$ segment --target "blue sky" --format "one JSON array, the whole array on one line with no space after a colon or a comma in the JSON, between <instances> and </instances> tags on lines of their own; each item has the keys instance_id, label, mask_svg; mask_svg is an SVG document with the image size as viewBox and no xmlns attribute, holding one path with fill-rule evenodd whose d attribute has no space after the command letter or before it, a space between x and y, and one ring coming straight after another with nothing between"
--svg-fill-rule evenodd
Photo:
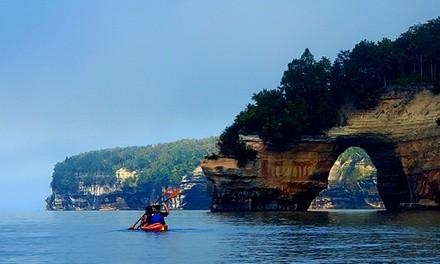
<instances>
[{"instance_id":1,"label":"blue sky","mask_svg":"<svg viewBox=\"0 0 440 264\"><path fill-rule=\"evenodd\" d=\"M385 37L395 39L412 25L438 17L440 13L440 0L307 1L48 1L28 1L2 0L0 4L0 150L0 211L44 210L44 200L51 192L49 187L54 165L68 156L93 150L112 147L140 146L189 138L202 138L218 135L251 100L251 95L265 88L276 88L289 61L300 57L305 48L309 48L317 60L326 55L333 61L339 50L351 49L363 39L377 41Z\"/></svg>"}]
</instances>

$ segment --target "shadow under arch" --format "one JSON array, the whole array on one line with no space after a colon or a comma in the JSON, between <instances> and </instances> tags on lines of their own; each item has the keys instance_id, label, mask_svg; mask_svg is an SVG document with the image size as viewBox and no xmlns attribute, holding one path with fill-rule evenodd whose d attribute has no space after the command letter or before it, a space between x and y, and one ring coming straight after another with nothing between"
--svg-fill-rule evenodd
<instances>
[{"instance_id":1,"label":"shadow under arch","mask_svg":"<svg viewBox=\"0 0 440 264\"><path fill-rule=\"evenodd\" d=\"M394 211L399 210L400 203L407 203L411 202L411 197L407 179L404 173L401 161L396 153L396 143L387 137L386 136L363 134L364 135L348 136L341 136L335 139L334 143L335 145L335 159L350 147L358 147L363 149L370 158L377 170L377 188L380 196L387 210Z\"/></svg>"}]
</instances>

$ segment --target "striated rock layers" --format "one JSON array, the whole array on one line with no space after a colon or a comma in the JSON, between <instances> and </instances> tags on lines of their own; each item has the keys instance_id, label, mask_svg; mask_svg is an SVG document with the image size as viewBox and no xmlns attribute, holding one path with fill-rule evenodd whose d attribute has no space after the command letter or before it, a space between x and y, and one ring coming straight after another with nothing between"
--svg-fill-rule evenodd
<instances>
[{"instance_id":1,"label":"striated rock layers","mask_svg":"<svg viewBox=\"0 0 440 264\"><path fill-rule=\"evenodd\" d=\"M108 211L119 210L128 210L130 209L143 210L147 200L145 198L147 194L143 193L136 193L135 195L119 191L99 195L85 194L60 194L54 193L46 199L46 210L53 211L57 210L60 211L73 211L96 210Z\"/></svg>"},{"instance_id":2,"label":"striated rock layers","mask_svg":"<svg viewBox=\"0 0 440 264\"><path fill-rule=\"evenodd\" d=\"M340 112L344 119L344 125L332 128L324 136L304 138L283 150L271 150L256 138L248 137L242 139L258 151L257 159L240 168L235 159L227 157L208 157L203 160L202 169L207 178L207 189L212 198L211 211L281 210L307 210L311 202L323 189L327 188L329 171L340 154L350 147L361 147L368 154L377 170L377 188L387 210L398 210L404 208L439 208L440 200L440 128L438 122L440 115L440 95L433 95L427 90L422 89L407 91L400 91L395 89L382 97L377 107L368 111L346 110Z\"/></svg>"},{"instance_id":3,"label":"striated rock layers","mask_svg":"<svg viewBox=\"0 0 440 264\"><path fill-rule=\"evenodd\" d=\"M182 179L180 187L181 188L180 203L180 208L184 210L209 210L210 204L210 197L206 190L206 178L202 171L200 166L194 170L192 174L184 176Z\"/></svg>"}]
</instances>

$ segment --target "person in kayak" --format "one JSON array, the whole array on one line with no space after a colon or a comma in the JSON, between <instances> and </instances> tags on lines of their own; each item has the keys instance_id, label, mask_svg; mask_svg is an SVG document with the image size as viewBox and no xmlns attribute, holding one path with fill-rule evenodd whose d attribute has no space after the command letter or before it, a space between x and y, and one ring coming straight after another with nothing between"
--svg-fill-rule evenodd
<instances>
[{"instance_id":1,"label":"person in kayak","mask_svg":"<svg viewBox=\"0 0 440 264\"><path fill-rule=\"evenodd\" d=\"M165 221L164 218L168 216L170 211L169 210L168 205L167 207L166 203L162 203L162 205L154 205L153 208L153 213L151 214L151 218L147 219L149 224L160 223L164 225L165 225ZM165 211L161 211L162 207L166 210Z\"/></svg>"},{"instance_id":2,"label":"person in kayak","mask_svg":"<svg viewBox=\"0 0 440 264\"><path fill-rule=\"evenodd\" d=\"M150 223L148 222L151 222L151 218L153 213L153 207L150 205L148 205L145 209L145 213L142 217L140 226L142 226Z\"/></svg>"}]
</instances>

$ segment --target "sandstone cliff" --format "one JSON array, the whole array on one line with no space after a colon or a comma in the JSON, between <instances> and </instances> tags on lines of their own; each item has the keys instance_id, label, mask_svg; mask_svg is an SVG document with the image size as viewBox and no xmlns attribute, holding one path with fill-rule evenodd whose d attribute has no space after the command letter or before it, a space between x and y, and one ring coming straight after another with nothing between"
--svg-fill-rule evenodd
<instances>
[{"instance_id":1,"label":"sandstone cliff","mask_svg":"<svg viewBox=\"0 0 440 264\"><path fill-rule=\"evenodd\" d=\"M53 211L79 211L98 210L102 211L125 210L144 210L146 205L153 203L160 195L161 191L149 192L139 191L133 192L120 190L108 193L103 193L99 195L85 194L62 194L54 193L46 199L46 210ZM171 209L180 209L180 197L178 196L167 203Z\"/></svg>"},{"instance_id":2,"label":"sandstone cliff","mask_svg":"<svg viewBox=\"0 0 440 264\"><path fill-rule=\"evenodd\" d=\"M150 192L136 189L135 187L123 188L122 182L130 178L136 177L137 172L123 168L116 170L115 175L98 173L94 178L116 178L116 182L112 184L96 183L90 185L86 184L82 179L79 183L79 191L75 193L66 193L62 194L54 192L46 199L46 210L62 210L73 211L96 210L110 211L117 210L144 210L145 206L156 200L160 195L162 191L154 189ZM175 209L180 207L180 198L176 197L169 202L170 208ZM79 178L86 178L81 175L78 175Z\"/></svg>"},{"instance_id":3,"label":"sandstone cliff","mask_svg":"<svg viewBox=\"0 0 440 264\"><path fill-rule=\"evenodd\" d=\"M160 194L161 190L151 192L147 192L139 190L134 187L130 190L124 190L120 184L120 182L136 175L136 171L129 171L125 169L120 169L116 171L117 183L113 185L98 185L86 186L80 182L80 192L73 194L60 194L55 192L46 199L46 210L70 210L74 211L95 210L111 211L116 210L144 210L146 205L155 201ZM210 198L206 190L206 178L199 166L189 175L183 177L180 185L181 191L180 195L168 202L171 209L198 210L208 210L210 205Z\"/></svg>"},{"instance_id":4,"label":"sandstone cliff","mask_svg":"<svg viewBox=\"0 0 440 264\"><path fill-rule=\"evenodd\" d=\"M202 171L200 166L194 170L192 174L184 176L182 179L180 187L182 191L180 197L180 208L184 210L208 210L210 206L211 199L206 190L206 178Z\"/></svg>"},{"instance_id":5,"label":"sandstone cliff","mask_svg":"<svg viewBox=\"0 0 440 264\"><path fill-rule=\"evenodd\" d=\"M440 95L433 95L426 89L413 89L409 91L395 89L382 96L377 107L367 111L357 111L347 108L340 112L344 125L332 128L324 136L303 138L286 149L278 151L272 150L256 139L244 139L259 152L256 160L248 163L242 168L238 168L236 159L228 157L218 157L206 158L202 163L202 168L207 178L207 188L212 198L211 211L263 210L307 210L311 202L323 189L327 188L329 172L339 155L348 148L355 146L364 149L371 159L377 170L377 188L387 210L396 210L410 207L427 208L439 208L440 200L440 129L437 121L440 116Z\"/></svg>"}]
</instances>

